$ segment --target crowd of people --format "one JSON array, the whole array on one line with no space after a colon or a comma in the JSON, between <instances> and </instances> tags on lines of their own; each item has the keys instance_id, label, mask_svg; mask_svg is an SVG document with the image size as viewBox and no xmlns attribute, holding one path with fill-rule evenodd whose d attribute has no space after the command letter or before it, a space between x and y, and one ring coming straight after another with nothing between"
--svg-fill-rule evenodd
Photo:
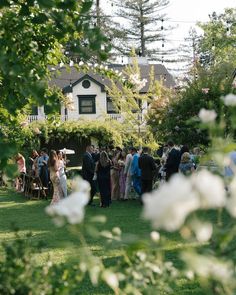
<instances>
[{"instance_id":1,"label":"crowd of people","mask_svg":"<svg viewBox=\"0 0 236 295\"><path fill-rule=\"evenodd\" d=\"M65 169L66 162L61 151L50 150L49 156L46 148L42 148L39 153L35 150L32 151L32 155L29 158L29 162L30 162L28 171L26 171L26 160L22 154L18 153L15 158L18 169L18 176L15 182L15 186L17 191L22 192L24 191L24 180L27 172L31 177L38 178L44 188L48 188L50 183L51 183L53 187L53 191L52 204L57 202L63 198L67 197L67 179Z\"/></svg>"},{"instance_id":2,"label":"crowd of people","mask_svg":"<svg viewBox=\"0 0 236 295\"><path fill-rule=\"evenodd\" d=\"M110 206L112 200L126 201L130 199L139 199L142 203L142 195L148 192L152 191L154 182L161 182L168 181L174 173L180 172L186 175L193 172L196 168L199 155L199 149L195 148L191 154L186 144L180 148L176 148L173 142L169 141L165 146L158 150L155 159L151 156L149 147L138 149L134 147L126 148L114 147L96 149L93 145L88 145L83 156L82 167L82 177L90 183L91 188L89 205L94 206L93 200L96 193L100 194L100 207L105 208ZM62 152L53 150L48 154L47 149L43 148L39 153L34 149L30 159L30 167L27 173L36 178L39 178L43 187L48 188L50 182L53 188L52 204L56 203L67 196L67 179L65 170L66 162ZM19 176L16 182L16 188L19 192L24 190L23 184L26 171L26 161L22 154L18 153L15 158L18 168Z\"/></svg>"},{"instance_id":3,"label":"crowd of people","mask_svg":"<svg viewBox=\"0 0 236 295\"><path fill-rule=\"evenodd\" d=\"M131 188L135 193L135 198L139 198L142 203L142 194L152 191L154 181L168 181L173 174L179 172L186 175L192 173L196 168L198 162L200 150L196 147L191 154L189 148L185 145L180 148L176 148L173 142L171 140L157 153L159 157L155 160L150 154L149 148L145 147L139 150L134 147L128 149L119 147L113 148L96 149L91 145L87 145L85 153L83 157L82 172L83 178L89 182L91 187L91 191L89 205L93 206L93 198L98 190L100 194L100 206L104 208L109 207L113 200L125 201L134 197L131 193Z\"/></svg>"}]
</instances>

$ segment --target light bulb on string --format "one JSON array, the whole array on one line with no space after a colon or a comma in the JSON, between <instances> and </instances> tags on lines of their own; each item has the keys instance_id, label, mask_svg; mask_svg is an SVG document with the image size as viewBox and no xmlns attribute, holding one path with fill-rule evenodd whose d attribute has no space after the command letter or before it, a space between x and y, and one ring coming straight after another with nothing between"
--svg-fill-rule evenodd
<instances>
[{"instance_id":1,"label":"light bulb on string","mask_svg":"<svg viewBox=\"0 0 236 295\"><path fill-rule=\"evenodd\" d=\"M162 40L162 47L164 47L164 37Z\"/></svg>"},{"instance_id":2,"label":"light bulb on string","mask_svg":"<svg viewBox=\"0 0 236 295\"><path fill-rule=\"evenodd\" d=\"M215 39L213 37L212 42L212 50L216 49L215 48Z\"/></svg>"},{"instance_id":3,"label":"light bulb on string","mask_svg":"<svg viewBox=\"0 0 236 295\"><path fill-rule=\"evenodd\" d=\"M164 20L163 18L161 21L162 22L161 29L162 31L164 28L163 24Z\"/></svg>"}]
</instances>

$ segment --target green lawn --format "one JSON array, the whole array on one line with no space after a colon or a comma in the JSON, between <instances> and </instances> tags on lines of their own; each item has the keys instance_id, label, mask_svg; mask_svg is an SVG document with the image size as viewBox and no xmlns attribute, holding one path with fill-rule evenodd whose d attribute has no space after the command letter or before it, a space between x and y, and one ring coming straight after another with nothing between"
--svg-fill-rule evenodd
<instances>
[{"instance_id":1,"label":"green lawn","mask_svg":"<svg viewBox=\"0 0 236 295\"><path fill-rule=\"evenodd\" d=\"M20 194L7 190L0 190L0 241L15 239L14 235L13 224L19 228L19 234L23 235L28 232L33 233L30 242L32 246L36 245L38 241L43 241L45 245L42 251L38 251L37 256L37 262L41 264L45 262L49 254L53 261L57 263L69 261L73 254L80 250L76 238L64 228L56 228L52 223L49 217L45 214L44 209L51 202L48 200L27 200ZM110 208L103 209L98 207L98 200L96 200L97 207L87 207L86 214L85 223L87 218L97 215L105 215L108 222L99 227L104 230L110 230L114 227L119 226L124 233L136 234L143 238L148 237L151 229L149 224L141 218L141 213L142 207L138 201L114 202ZM116 257L119 256L119 250L112 250L104 244L104 240L95 239L88 235L87 241L90 248L94 254L103 258L105 262L111 265L115 262ZM169 235L169 251L167 255L175 264L179 264L176 251L182 247L180 237L176 234ZM185 282L179 282L180 289L176 290L176 294L182 295L193 294L200 295L198 284L186 285ZM81 290L82 294L110 294L109 290L104 285L94 289L87 280Z\"/></svg>"}]
</instances>

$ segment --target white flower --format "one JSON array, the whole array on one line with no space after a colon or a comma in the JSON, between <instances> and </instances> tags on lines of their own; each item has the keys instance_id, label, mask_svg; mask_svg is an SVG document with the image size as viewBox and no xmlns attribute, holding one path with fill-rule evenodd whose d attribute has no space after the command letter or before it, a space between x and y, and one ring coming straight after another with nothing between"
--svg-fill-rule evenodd
<instances>
[{"instance_id":1,"label":"white flower","mask_svg":"<svg viewBox=\"0 0 236 295\"><path fill-rule=\"evenodd\" d=\"M202 88L202 92L205 94L207 94L208 93L210 89L208 88Z\"/></svg>"},{"instance_id":2,"label":"white flower","mask_svg":"<svg viewBox=\"0 0 236 295\"><path fill-rule=\"evenodd\" d=\"M84 180L80 177L77 177L72 180L72 189L73 191L85 193L89 193L91 188L89 182L88 182Z\"/></svg>"},{"instance_id":3,"label":"white flower","mask_svg":"<svg viewBox=\"0 0 236 295\"><path fill-rule=\"evenodd\" d=\"M83 220L84 216L84 208L87 204L89 200L89 190L90 188L89 183L81 179L81 181L77 180L77 184L76 189L78 190L74 192L66 198L65 198L61 200L57 203L49 206L45 209L47 214L51 216L52 216L54 221L57 226L63 226L65 219L68 223L73 224L77 224L81 222Z\"/></svg>"},{"instance_id":4,"label":"white flower","mask_svg":"<svg viewBox=\"0 0 236 295\"><path fill-rule=\"evenodd\" d=\"M224 102L225 105L230 106L236 106L236 95L232 94L230 94L226 95L226 96L222 98Z\"/></svg>"},{"instance_id":5,"label":"white flower","mask_svg":"<svg viewBox=\"0 0 236 295\"><path fill-rule=\"evenodd\" d=\"M71 194L71 195L64 199L53 205L46 207L46 213L51 216L55 217L55 221L56 225L61 226L63 225L63 222L59 222L65 219L66 219L68 223L73 224L77 224L81 222L83 220L84 216L84 208L87 204L89 200L89 195L81 192L75 192Z\"/></svg>"},{"instance_id":6,"label":"white flower","mask_svg":"<svg viewBox=\"0 0 236 295\"><path fill-rule=\"evenodd\" d=\"M236 178L235 176L229 186L230 197L227 200L226 204L226 208L230 214L234 217L236 217Z\"/></svg>"},{"instance_id":7,"label":"white flower","mask_svg":"<svg viewBox=\"0 0 236 295\"><path fill-rule=\"evenodd\" d=\"M224 206L226 201L226 196L224 184L222 180L219 176L213 174L206 170L202 170L197 173L193 174L191 177L191 182L195 191L198 192L200 203L201 208L215 208Z\"/></svg>"},{"instance_id":8,"label":"white flower","mask_svg":"<svg viewBox=\"0 0 236 295\"><path fill-rule=\"evenodd\" d=\"M144 86L145 88L146 82L147 84L147 79L140 80L139 75L137 74L132 74L131 76L130 74L130 79L131 83L135 85L136 92L137 91L138 91L142 89Z\"/></svg>"},{"instance_id":9,"label":"white flower","mask_svg":"<svg viewBox=\"0 0 236 295\"><path fill-rule=\"evenodd\" d=\"M73 60L70 60L69 65L71 68L74 64Z\"/></svg>"},{"instance_id":10,"label":"white flower","mask_svg":"<svg viewBox=\"0 0 236 295\"><path fill-rule=\"evenodd\" d=\"M152 231L150 234L150 236L152 240L152 241L157 242L160 240L160 233L156 231Z\"/></svg>"},{"instance_id":11,"label":"white flower","mask_svg":"<svg viewBox=\"0 0 236 295\"><path fill-rule=\"evenodd\" d=\"M198 275L202 277L206 278L210 277L216 279L217 281L224 282L230 280L231 280L233 273L233 268L231 263L229 262L224 262L220 260L215 257L209 256L205 256L193 253L183 253L182 256L184 260L192 271L193 271Z\"/></svg>"},{"instance_id":12,"label":"white flower","mask_svg":"<svg viewBox=\"0 0 236 295\"><path fill-rule=\"evenodd\" d=\"M191 183L186 177L180 174L176 174L171 178L170 182L163 184L159 189L148 194L145 194L143 198L144 204L144 217L152 221L153 226L157 228L162 228L169 231L174 231L181 227L184 222L186 217L192 212L199 208L199 199L197 194L193 191Z\"/></svg>"},{"instance_id":13,"label":"white flower","mask_svg":"<svg viewBox=\"0 0 236 295\"><path fill-rule=\"evenodd\" d=\"M213 228L211 223L207 223L195 222L193 225L193 229L196 235L197 240L202 243L203 242L207 242L211 237L213 232Z\"/></svg>"},{"instance_id":14,"label":"white flower","mask_svg":"<svg viewBox=\"0 0 236 295\"><path fill-rule=\"evenodd\" d=\"M119 287L119 283L118 276L114 273L108 270L105 270L103 274L103 278L104 280L108 285L109 286L114 290L118 288Z\"/></svg>"},{"instance_id":15,"label":"white flower","mask_svg":"<svg viewBox=\"0 0 236 295\"><path fill-rule=\"evenodd\" d=\"M217 115L215 111L216 110L207 110L203 108L204 109L201 109L198 115L200 119L203 123L207 123L212 122L216 119Z\"/></svg>"},{"instance_id":16,"label":"white flower","mask_svg":"<svg viewBox=\"0 0 236 295\"><path fill-rule=\"evenodd\" d=\"M64 63L62 62L60 62L59 66L61 69L64 65Z\"/></svg>"},{"instance_id":17,"label":"white flower","mask_svg":"<svg viewBox=\"0 0 236 295\"><path fill-rule=\"evenodd\" d=\"M81 66L85 64L83 63L85 62L81 61L79 62L79 66Z\"/></svg>"}]
</instances>

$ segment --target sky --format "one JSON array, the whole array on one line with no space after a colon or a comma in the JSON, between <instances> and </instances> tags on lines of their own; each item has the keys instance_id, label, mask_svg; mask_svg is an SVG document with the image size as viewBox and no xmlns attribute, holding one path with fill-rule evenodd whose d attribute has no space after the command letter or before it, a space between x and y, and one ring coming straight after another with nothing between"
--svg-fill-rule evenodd
<instances>
[{"instance_id":1,"label":"sky","mask_svg":"<svg viewBox=\"0 0 236 295\"><path fill-rule=\"evenodd\" d=\"M195 27L195 23L198 21L205 22L209 21L209 14L212 14L215 10L216 14L223 13L225 8L229 8L236 7L236 0L170 0L169 6L165 10L167 16L170 20L175 21L171 24L178 26L172 33L181 40L188 36L188 32L191 27Z\"/></svg>"}]
</instances>

